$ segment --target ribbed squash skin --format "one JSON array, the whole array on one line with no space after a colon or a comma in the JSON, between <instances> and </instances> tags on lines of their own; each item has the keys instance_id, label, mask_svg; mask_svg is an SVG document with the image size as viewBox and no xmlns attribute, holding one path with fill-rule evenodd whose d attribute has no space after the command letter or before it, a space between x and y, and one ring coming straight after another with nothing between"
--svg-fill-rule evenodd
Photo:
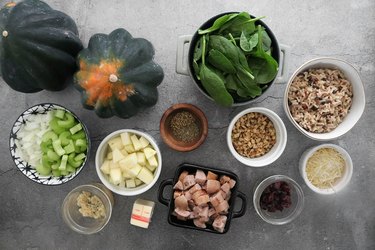
<instances>
[{"instance_id":1,"label":"ribbed squash skin","mask_svg":"<svg viewBox=\"0 0 375 250\"><path fill-rule=\"evenodd\" d=\"M26 0L17 4L10 3L0 10L0 64L2 76L6 83L12 88L17 91L28 93L37 92L43 90L57 91L63 89L76 70L76 57L78 53L82 48L82 44L78 36L78 31L75 22L67 15L59 11L54 10L45 3L37 0ZM8 33L4 37L4 31Z\"/></svg>"},{"instance_id":2,"label":"ribbed squash skin","mask_svg":"<svg viewBox=\"0 0 375 250\"><path fill-rule=\"evenodd\" d=\"M105 118L115 116L126 118L133 116L145 108L156 104L158 97L157 87L162 81L164 76L162 68L153 61L154 53L154 48L150 42L142 38L134 38L124 29L116 29L108 35L102 34L96 34L91 37L87 49L82 50L78 56L78 61L79 69L74 78L76 88L81 92L82 102L83 106L88 109L94 109L96 114L100 117Z\"/></svg>"}]
</instances>

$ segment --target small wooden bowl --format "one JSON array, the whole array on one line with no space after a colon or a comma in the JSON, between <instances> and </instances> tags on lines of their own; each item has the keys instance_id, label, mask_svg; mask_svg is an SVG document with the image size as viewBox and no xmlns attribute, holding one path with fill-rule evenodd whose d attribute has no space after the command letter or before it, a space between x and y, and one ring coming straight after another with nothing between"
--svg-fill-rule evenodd
<instances>
[{"instance_id":1,"label":"small wooden bowl","mask_svg":"<svg viewBox=\"0 0 375 250\"><path fill-rule=\"evenodd\" d=\"M181 104L176 104L167 109L164 113L160 121L160 133L163 140L169 147L177 151L186 152L194 150L202 144L206 138L208 133L208 124L207 119L203 112L200 109L193 105L184 103L179 103ZM171 120L174 114L182 111L186 111L194 115L197 121L200 130L200 134L197 139L191 142L186 143L175 139L172 134L171 130L170 125Z\"/></svg>"}]
</instances>

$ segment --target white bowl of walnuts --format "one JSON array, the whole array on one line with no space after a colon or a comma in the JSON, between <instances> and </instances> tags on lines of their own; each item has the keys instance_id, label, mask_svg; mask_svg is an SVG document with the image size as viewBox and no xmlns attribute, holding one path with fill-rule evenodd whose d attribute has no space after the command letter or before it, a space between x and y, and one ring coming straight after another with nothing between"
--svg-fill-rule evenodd
<instances>
[{"instance_id":1,"label":"white bowl of walnuts","mask_svg":"<svg viewBox=\"0 0 375 250\"><path fill-rule=\"evenodd\" d=\"M278 159L283 152L285 148L287 140L287 132L284 124L280 117L274 112L266 108L258 107L243 110L232 119L227 131L227 143L230 151L235 158L242 163L248 166L255 167L261 167L269 165Z\"/></svg>"},{"instance_id":2,"label":"white bowl of walnuts","mask_svg":"<svg viewBox=\"0 0 375 250\"><path fill-rule=\"evenodd\" d=\"M96 153L95 163L97 173L102 183L109 189L115 193L126 196L134 196L146 192L155 184L161 173L162 161L160 150L155 141L151 136L146 133L140 131L129 129L123 129L114 132L106 136L100 144Z\"/></svg>"}]
</instances>

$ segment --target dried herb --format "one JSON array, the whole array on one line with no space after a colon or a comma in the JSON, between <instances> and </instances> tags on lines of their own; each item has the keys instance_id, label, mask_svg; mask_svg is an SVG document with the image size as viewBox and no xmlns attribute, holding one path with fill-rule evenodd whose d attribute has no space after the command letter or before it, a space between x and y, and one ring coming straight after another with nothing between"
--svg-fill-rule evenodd
<instances>
[{"instance_id":1,"label":"dried herb","mask_svg":"<svg viewBox=\"0 0 375 250\"><path fill-rule=\"evenodd\" d=\"M189 112L186 111L182 111L177 113L171 118L170 126L172 134L176 140L186 143L192 142L198 138L200 134L200 129L198 125L197 121L193 114Z\"/></svg>"}]
</instances>

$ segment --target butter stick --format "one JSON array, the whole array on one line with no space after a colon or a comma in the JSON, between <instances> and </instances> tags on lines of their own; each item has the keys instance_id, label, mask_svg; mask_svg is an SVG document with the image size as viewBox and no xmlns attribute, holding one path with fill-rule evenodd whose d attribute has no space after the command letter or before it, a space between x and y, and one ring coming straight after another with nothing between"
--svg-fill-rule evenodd
<instances>
[{"instance_id":1,"label":"butter stick","mask_svg":"<svg viewBox=\"0 0 375 250\"><path fill-rule=\"evenodd\" d=\"M130 222L133 225L144 228L148 228L149 224L151 221L152 216L155 203L151 201L141 199L137 199L134 203Z\"/></svg>"}]
</instances>

